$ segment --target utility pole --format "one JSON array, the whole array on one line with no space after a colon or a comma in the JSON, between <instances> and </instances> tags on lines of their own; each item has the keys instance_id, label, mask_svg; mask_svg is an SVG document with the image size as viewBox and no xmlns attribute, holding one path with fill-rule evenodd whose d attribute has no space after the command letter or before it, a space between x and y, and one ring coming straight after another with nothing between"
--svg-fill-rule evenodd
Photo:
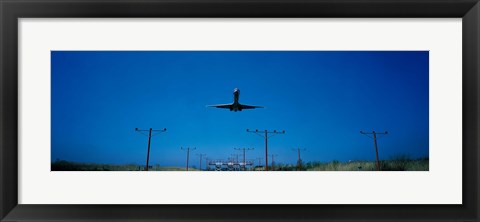
<instances>
[{"instance_id":1,"label":"utility pole","mask_svg":"<svg viewBox=\"0 0 480 222\"><path fill-rule=\"evenodd\" d=\"M246 151L250 150L254 150L254 148L233 148L236 150L243 150L243 161L244 165L243 166L245 172L246 170Z\"/></svg>"},{"instance_id":2,"label":"utility pole","mask_svg":"<svg viewBox=\"0 0 480 222\"><path fill-rule=\"evenodd\" d=\"M285 134L285 130L279 131L273 130L275 131L267 131L269 130L259 131L258 129L254 130L250 130L248 129L245 131L249 132L254 133L264 138L265 140L265 171L268 171L268 138L269 138L277 134ZM268 135L271 134L270 136Z\"/></svg>"},{"instance_id":3,"label":"utility pole","mask_svg":"<svg viewBox=\"0 0 480 222\"><path fill-rule=\"evenodd\" d=\"M272 161L271 162L271 170L273 171L275 170L274 166L275 168L274 163L275 165L274 157L279 156L276 154L271 154Z\"/></svg>"},{"instance_id":4,"label":"utility pole","mask_svg":"<svg viewBox=\"0 0 480 222\"><path fill-rule=\"evenodd\" d=\"M299 171L300 171L302 167L301 152L302 151L306 151L306 149L302 149L298 148L297 149L293 149L294 152L295 150L298 154L297 169Z\"/></svg>"},{"instance_id":5,"label":"utility pole","mask_svg":"<svg viewBox=\"0 0 480 222\"><path fill-rule=\"evenodd\" d=\"M369 137L371 138L373 138L368 135L371 134L373 135L374 143L376 154L376 161L377 171L380 171L380 165L378 152L377 139L377 135L385 135L389 133L386 131L381 133L375 132L374 130L370 133L371 132L367 133L362 131L360 131L360 133Z\"/></svg>"},{"instance_id":6,"label":"utility pole","mask_svg":"<svg viewBox=\"0 0 480 222\"><path fill-rule=\"evenodd\" d=\"M149 165L150 146L151 144L151 137L163 132L166 132L167 129L165 128L161 130L155 130L151 128L148 130L144 130L137 128L135 128L135 131L141 133L145 135L147 134L142 133L147 131L150 133L146 136L148 136L148 146L147 150L146 165L145 170L148 171ZM152 135L152 132L159 132L159 133Z\"/></svg>"},{"instance_id":7,"label":"utility pole","mask_svg":"<svg viewBox=\"0 0 480 222\"><path fill-rule=\"evenodd\" d=\"M181 149L187 152L186 167L186 171L189 171L189 155L190 151L196 150L196 148L191 149L190 147L189 147L185 149L182 147L181 148Z\"/></svg>"},{"instance_id":8,"label":"utility pole","mask_svg":"<svg viewBox=\"0 0 480 222\"><path fill-rule=\"evenodd\" d=\"M207 154L197 154L195 155L199 156L200 160L200 163L199 170L202 170L202 158L207 156L205 155Z\"/></svg>"}]
</instances>

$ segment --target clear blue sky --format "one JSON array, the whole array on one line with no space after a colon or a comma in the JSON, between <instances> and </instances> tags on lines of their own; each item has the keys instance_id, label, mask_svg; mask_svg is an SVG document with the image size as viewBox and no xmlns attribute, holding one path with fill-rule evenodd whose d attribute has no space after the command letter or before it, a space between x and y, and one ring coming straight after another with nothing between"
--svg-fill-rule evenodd
<instances>
[{"instance_id":1,"label":"clear blue sky","mask_svg":"<svg viewBox=\"0 0 480 222\"><path fill-rule=\"evenodd\" d=\"M247 159L264 157L264 140L259 136L245 131L251 129L285 130L286 134L274 136L269 141L269 153L278 154L275 162L296 163L296 153L291 149L300 147L307 150L301 154L303 161L322 161L375 160L374 141L358 131L388 131L389 135L379 138L378 142L380 159L389 159L392 155L406 154L412 157L429 157L429 51L402 52L298 51L96 51L89 52L71 51L53 51L51 55L52 79L52 161L59 159L71 161L119 164L135 163L145 164L148 137L136 132L135 128L147 129L151 127L157 129L167 128L167 132L152 137L150 163L166 166L184 166L186 154L180 147L197 147L191 156L193 165L198 165L197 153L205 153L209 158L224 159L237 152L234 148L255 148L247 153ZM206 108L207 105L229 103L233 100L233 89L237 87L241 90L240 103L263 106L267 108L232 112L226 109Z\"/></svg>"}]
</instances>

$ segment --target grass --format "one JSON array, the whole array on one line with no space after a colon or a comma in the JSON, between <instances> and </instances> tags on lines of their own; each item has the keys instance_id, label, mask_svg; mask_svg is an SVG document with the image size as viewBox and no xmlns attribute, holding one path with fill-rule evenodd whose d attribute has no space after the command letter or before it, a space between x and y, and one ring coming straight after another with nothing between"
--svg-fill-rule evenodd
<instances>
[{"instance_id":1,"label":"grass","mask_svg":"<svg viewBox=\"0 0 480 222\"><path fill-rule=\"evenodd\" d=\"M354 161L342 162L334 160L330 162L324 162L316 161L308 162L302 165L300 170L303 171L376 171L377 167L375 161ZM391 157L387 160L380 160L380 171L429 171L429 159L427 158L412 159L407 155L396 155ZM274 167L274 171L298 171L298 165L288 164L279 164Z\"/></svg>"},{"instance_id":2,"label":"grass","mask_svg":"<svg viewBox=\"0 0 480 222\"><path fill-rule=\"evenodd\" d=\"M375 171L377 167L376 166L376 162L372 161L353 161L345 162L334 161L326 163L314 162L307 163L304 170L311 171ZM392 158L394 159L380 161L380 171L427 171L429 170L429 159L427 158L416 159L404 158Z\"/></svg>"},{"instance_id":3,"label":"grass","mask_svg":"<svg viewBox=\"0 0 480 222\"><path fill-rule=\"evenodd\" d=\"M117 165L111 164L84 163L71 162L63 160L57 160L51 164L51 170L54 171L145 171L145 166L134 164ZM154 166L149 166L149 171L184 171L187 169L184 167L165 167L157 165L152 165ZM197 169L189 168L189 171L197 171Z\"/></svg>"},{"instance_id":4,"label":"grass","mask_svg":"<svg viewBox=\"0 0 480 222\"><path fill-rule=\"evenodd\" d=\"M145 171L144 166L133 164L120 165L88 163L79 163L62 160L57 160L51 164L51 170L54 171ZM303 171L376 171L376 161L354 161L342 162L333 160L335 161L325 162L316 161L308 162L302 165L300 170ZM412 159L406 155L396 155L387 160L380 161L380 167L381 171L429 171L429 159L427 158ZM149 171L185 171L186 167L171 167L154 165L149 167ZM291 164L276 164L273 168L274 171L295 171L299 170L297 165ZM263 170L263 167L258 167L257 168L253 168L250 170ZM198 171L198 169L190 167L188 171Z\"/></svg>"}]
</instances>

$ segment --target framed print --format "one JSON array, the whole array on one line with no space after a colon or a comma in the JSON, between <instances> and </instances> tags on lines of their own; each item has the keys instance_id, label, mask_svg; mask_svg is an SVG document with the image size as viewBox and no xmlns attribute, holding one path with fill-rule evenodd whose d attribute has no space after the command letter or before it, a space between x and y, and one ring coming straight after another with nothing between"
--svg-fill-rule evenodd
<instances>
[{"instance_id":1,"label":"framed print","mask_svg":"<svg viewBox=\"0 0 480 222\"><path fill-rule=\"evenodd\" d=\"M1 118L1 221L87 220L170 221L182 220L255 221L336 221L384 220L389 221L478 221L478 174L479 170L478 133L478 44L479 1L328 1L318 0L302 2L286 1L253 2L219 1L68 1L39 1L2 1Z\"/></svg>"}]
</instances>

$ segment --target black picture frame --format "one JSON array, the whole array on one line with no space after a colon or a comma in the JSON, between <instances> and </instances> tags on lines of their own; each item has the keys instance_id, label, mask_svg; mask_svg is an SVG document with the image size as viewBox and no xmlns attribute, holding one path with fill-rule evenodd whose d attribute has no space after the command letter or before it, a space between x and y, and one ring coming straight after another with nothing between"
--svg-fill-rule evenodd
<instances>
[{"instance_id":1,"label":"black picture frame","mask_svg":"<svg viewBox=\"0 0 480 222\"><path fill-rule=\"evenodd\" d=\"M479 221L479 165L480 161L479 150L479 56L480 6L477 0L310 0L152 0L119 0L115 1L105 0L0 0L1 57L0 62L1 72L0 109L0 217L2 221L154 221L339 221ZM18 73L18 18L76 18L166 17L207 17L211 18L242 17L275 18L309 17L410 18L462 18L463 70L462 78L463 140L463 205L457 205L22 205L18 205Z\"/></svg>"}]
</instances>

